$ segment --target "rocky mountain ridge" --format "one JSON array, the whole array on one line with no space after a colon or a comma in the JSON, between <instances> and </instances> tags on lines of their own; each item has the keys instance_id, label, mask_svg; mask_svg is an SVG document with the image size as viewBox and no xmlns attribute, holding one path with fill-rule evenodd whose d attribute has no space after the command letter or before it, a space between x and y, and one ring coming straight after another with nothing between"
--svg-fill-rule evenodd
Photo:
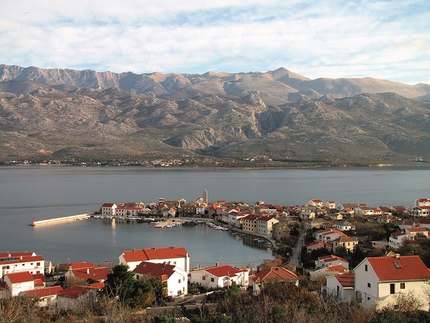
<instances>
[{"instance_id":1,"label":"rocky mountain ridge","mask_svg":"<svg viewBox=\"0 0 430 323\"><path fill-rule=\"evenodd\" d=\"M101 74L93 71L50 70L11 68L1 65L0 70L0 132L1 160L24 158L119 158L123 157L144 158L151 156L195 154L218 157L251 158L262 155L278 160L323 160L334 161L385 162L404 160L418 156L430 157L430 102L423 100L428 90L424 84L415 86L405 85L402 91L416 98L412 99L392 92L376 93L342 94L340 90L348 88L351 93L365 87L379 89L389 85L393 89L401 87L399 83L372 79L341 79L328 82L313 81L283 69L265 73L230 74L224 73L208 73L204 75L155 74L139 76L124 73L122 77L114 73ZM303 87L305 82L314 84L312 89ZM279 104L267 103L282 99L288 98ZM128 80L128 91L119 88L126 85ZM139 93L136 84L140 84L140 90L148 93ZM333 93L321 95L323 91Z\"/></svg>"}]
</instances>

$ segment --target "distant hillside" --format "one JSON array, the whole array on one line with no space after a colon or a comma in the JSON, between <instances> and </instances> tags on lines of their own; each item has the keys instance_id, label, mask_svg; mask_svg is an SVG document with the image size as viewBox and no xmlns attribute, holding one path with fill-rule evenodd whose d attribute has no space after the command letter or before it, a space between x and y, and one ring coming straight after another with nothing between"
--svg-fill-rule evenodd
<instances>
[{"instance_id":1,"label":"distant hillside","mask_svg":"<svg viewBox=\"0 0 430 323\"><path fill-rule=\"evenodd\" d=\"M363 79L311 80L284 69L263 73L230 74L213 72L202 75L188 75L155 73L146 75L105 73L53 69L49 70L1 65L0 70L0 129L0 159L81 157L92 158L148 157L153 155L180 156L191 153L219 157L251 158L262 155L278 160L316 160L373 162L402 161L419 156L430 159L430 102L424 101L430 88L424 84L413 86L367 78ZM391 89L385 93L369 93L376 92ZM394 89L404 95L395 94ZM361 93L364 88L368 93Z\"/></svg>"}]
</instances>

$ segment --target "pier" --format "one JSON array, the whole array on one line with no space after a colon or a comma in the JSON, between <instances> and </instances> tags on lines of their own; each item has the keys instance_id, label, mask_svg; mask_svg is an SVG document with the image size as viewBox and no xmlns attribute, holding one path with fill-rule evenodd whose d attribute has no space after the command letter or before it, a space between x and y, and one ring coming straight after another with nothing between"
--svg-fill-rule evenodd
<instances>
[{"instance_id":1,"label":"pier","mask_svg":"<svg viewBox=\"0 0 430 323\"><path fill-rule=\"evenodd\" d=\"M33 220L29 225L34 227L38 226L56 224L73 222L75 221L87 219L93 214L89 213L86 213L84 214L74 215L56 218L42 220L36 221Z\"/></svg>"}]
</instances>

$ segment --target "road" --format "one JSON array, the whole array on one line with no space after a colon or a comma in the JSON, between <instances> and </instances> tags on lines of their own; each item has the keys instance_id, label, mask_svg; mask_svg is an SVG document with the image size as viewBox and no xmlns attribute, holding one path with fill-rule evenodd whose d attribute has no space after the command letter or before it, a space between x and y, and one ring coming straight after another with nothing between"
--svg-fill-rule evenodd
<instances>
[{"instance_id":1,"label":"road","mask_svg":"<svg viewBox=\"0 0 430 323\"><path fill-rule=\"evenodd\" d=\"M301 258L301 251L303 247L305 242L306 230L299 230L299 234L298 239L294 248L289 262L288 265L293 268L294 271L296 271L296 268L299 266Z\"/></svg>"}]
</instances>

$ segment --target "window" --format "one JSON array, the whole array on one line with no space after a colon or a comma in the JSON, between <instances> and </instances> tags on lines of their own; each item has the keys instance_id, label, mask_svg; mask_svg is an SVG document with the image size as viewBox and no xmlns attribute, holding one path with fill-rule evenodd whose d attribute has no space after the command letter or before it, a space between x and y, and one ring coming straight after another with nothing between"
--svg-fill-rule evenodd
<instances>
[{"instance_id":1,"label":"window","mask_svg":"<svg viewBox=\"0 0 430 323\"><path fill-rule=\"evenodd\" d=\"M211 278L211 282L214 282L214 278Z\"/></svg>"},{"instance_id":2,"label":"window","mask_svg":"<svg viewBox=\"0 0 430 323\"><path fill-rule=\"evenodd\" d=\"M366 263L364 269L367 273L368 269L368 265Z\"/></svg>"},{"instance_id":3,"label":"window","mask_svg":"<svg viewBox=\"0 0 430 323\"><path fill-rule=\"evenodd\" d=\"M367 283L367 287L370 288L371 288L371 283Z\"/></svg>"},{"instance_id":4,"label":"window","mask_svg":"<svg viewBox=\"0 0 430 323\"><path fill-rule=\"evenodd\" d=\"M206 280L206 276L202 276L202 280Z\"/></svg>"},{"instance_id":5,"label":"window","mask_svg":"<svg viewBox=\"0 0 430 323\"><path fill-rule=\"evenodd\" d=\"M395 294L395 284L390 284L390 294Z\"/></svg>"},{"instance_id":6,"label":"window","mask_svg":"<svg viewBox=\"0 0 430 323\"><path fill-rule=\"evenodd\" d=\"M181 283L181 279L178 279L178 283L180 284Z\"/></svg>"},{"instance_id":7,"label":"window","mask_svg":"<svg viewBox=\"0 0 430 323\"><path fill-rule=\"evenodd\" d=\"M405 283L400 283L400 289L405 289Z\"/></svg>"}]
</instances>

